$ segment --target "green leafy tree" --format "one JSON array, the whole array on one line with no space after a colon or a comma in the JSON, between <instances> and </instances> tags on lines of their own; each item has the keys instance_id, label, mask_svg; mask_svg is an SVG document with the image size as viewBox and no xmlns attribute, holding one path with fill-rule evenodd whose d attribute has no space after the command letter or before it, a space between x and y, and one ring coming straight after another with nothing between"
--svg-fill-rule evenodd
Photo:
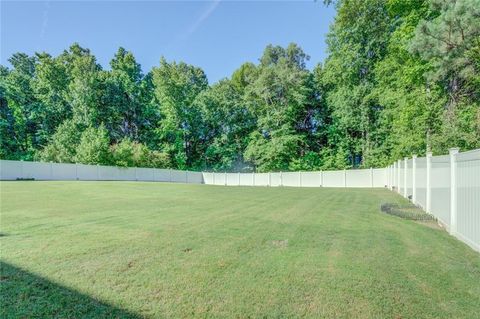
<instances>
[{"instance_id":1,"label":"green leafy tree","mask_svg":"<svg viewBox=\"0 0 480 319\"><path fill-rule=\"evenodd\" d=\"M354 166L359 165L366 166L375 165L375 157L370 155L372 151L384 142L384 136L377 134L376 129L379 125L379 117L382 107L372 94L375 83L374 71L375 65L378 61L382 60L386 53L386 44L392 28L391 21L387 11L386 0L352 0L350 1L338 1L337 6L337 15L329 33L327 37L329 56L326 61L323 73L323 82L326 89L326 99L331 115L333 128L330 132L330 139L337 141L331 144L335 149L334 153L347 154L344 165Z\"/></svg>"},{"instance_id":2,"label":"green leafy tree","mask_svg":"<svg viewBox=\"0 0 480 319\"><path fill-rule=\"evenodd\" d=\"M105 164L107 165L111 163L109 148L109 142L108 132L102 124L98 128L90 126L86 128L84 132L81 135L80 141L76 149L76 154L75 158L76 162L86 164Z\"/></svg>"},{"instance_id":3,"label":"green leafy tree","mask_svg":"<svg viewBox=\"0 0 480 319\"><path fill-rule=\"evenodd\" d=\"M15 125L15 119L14 115L13 110L9 105L7 97L7 91L6 80L10 71L6 67L0 66L0 158L5 159L15 159L19 148L18 143L14 138L16 136Z\"/></svg>"},{"instance_id":4,"label":"green leafy tree","mask_svg":"<svg viewBox=\"0 0 480 319\"><path fill-rule=\"evenodd\" d=\"M35 121L38 125L36 133L40 144L44 145L62 122L71 117L72 114L70 105L67 100L68 86L70 80L65 66L59 58L54 58L50 55L46 53L37 53L36 56L37 63L35 69L35 74L32 79L31 84L35 97L38 101L39 105L38 110L35 114Z\"/></svg>"},{"instance_id":5,"label":"green leafy tree","mask_svg":"<svg viewBox=\"0 0 480 319\"><path fill-rule=\"evenodd\" d=\"M173 162L174 167L184 169L192 164L191 159L195 157L198 139L197 134L201 123L200 112L197 108L193 107L193 102L197 95L208 87L207 77L201 69L184 63L168 63L163 57L160 62L160 66L153 69L153 82L155 89L155 95L160 105L160 112L161 120L159 123L157 133L162 146L169 155Z\"/></svg>"},{"instance_id":6,"label":"green leafy tree","mask_svg":"<svg viewBox=\"0 0 480 319\"><path fill-rule=\"evenodd\" d=\"M42 161L49 161L61 163L73 163L76 159L76 150L78 142L82 136L78 126L71 120L66 120L57 128L56 132L52 135L48 144L41 150L37 154L38 159Z\"/></svg>"},{"instance_id":7,"label":"green leafy tree","mask_svg":"<svg viewBox=\"0 0 480 319\"><path fill-rule=\"evenodd\" d=\"M105 73L104 80L105 92L102 103L105 107L100 111L100 116L105 124L111 135L112 140L117 141L123 138L138 139L147 122L146 111L151 96L145 86L141 66L137 63L135 58L132 53L127 51L123 48L119 48L113 59L110 61L111 71Z\"/></svg>"},{"instance_id":8,"label":"green leafy tree","mask_svg":"<svg viewBox=\"0 0 480 319\"><path fill-rule=\"evenodd\" d=\"M38 126L37 117L36 115L39 110L40 105L35 96L32 86L32 79L35 73L36 58L22 53L15 53L9 60L13 68L9 72L3 71L3 75L1 81L4 92L4 98L7 102L3 105L9 108L2 113L2 123L8 127L13 134L8 137L12 140L6 142L2 142L2 145L11 145L3 150L7 158L15 158L28 160L33 158L36 150L40 144L36 134ZM16 149L12 152L10 150L12 146Z\"/></svg>"},{"instance_id":9,"label":"green leafy tree","mask_svg":"<svg viewBox=\"0 0 480 319\"><path fill-rule=\"evenodd\" d=\"M300 154L306 137L297 130L297 123L309 101L312 90L309 72L305 69L305 61L309 57L295 44L291 44L286 48L268 46L263 54L255 81L246 88L245 99L250 111L257 119L256 130L250 134L248 145L245 152L245 158L250 161L261 171L269 169L276 170L287 170L290 162Z\"/></svg>"},{"instance_id":10,"label":"green leafy tree","mask_svg":"<svg viewBox=\"0 0 480 319\"><path fill-rule=\"evenodd\" d=\"M442 126L440 132L433 137L432 148L438 152L445 152L447 148L453 145L468 149L480 146L480 86L478 85L480 77L480 0L449 0L445 1L431 0L431 7L433 11L439 13L421 21L416 28L416 33L411 45L412 52L418 53L420 57L432 64L432 69L427 75L427 80L439 84L443 90L446 100Z\"/></svg>"},{"instance_id":11,"label":"green leafy tree","mask_svg":"<svg viewBox=\"0 0 480 319\"><path fill-rule=\"evenodd\" d=\"M101 66L97 64L95 56L91 54L90 50L86 49L75 43L59 57L59 60L67 65L67 70L70 81L66 98L72 110L74 121L86 127L100 124L99 117L99 109L101 105Z\"/></svg>"},{"instance_id":12,"label":"green leafy tree","mask_svg":"<svg viewBox=\"0 0 480 319\"><path fill-rule=\"evenodd\" d=\"M255 123L254 119L243 100L242 89L237 86L234 81L224 79L210 88L200 93L194 101L194 106L201 111L202 127L199 137L199 146L197 154L200 155L196 159L198 163L197 167L218 170L228 170L232 169L239 170L243 169L248 166L243 157L247 142L248 134L253 130Z\"/></svg>"}]
</instances>

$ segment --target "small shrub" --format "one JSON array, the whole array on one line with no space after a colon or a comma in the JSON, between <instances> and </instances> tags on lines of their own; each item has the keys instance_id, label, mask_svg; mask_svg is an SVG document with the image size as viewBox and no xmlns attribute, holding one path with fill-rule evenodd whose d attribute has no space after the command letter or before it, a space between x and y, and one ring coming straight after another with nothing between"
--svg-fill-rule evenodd
<instances>
[{"instance_id":1,"label":"small shrub","mask_svg":"<svg viewBox=\"0 0 480 319\"><path fill-rule=\"evenodd\" d=\"M426 213L420 208L412 204L408 205L401 206L397 204L393 203L385 203L381 205L381 211L388 214L400 217L406 219L420 221L426 221L435 220L435 217L431 215Z\"/></svg>"}]
</instances>

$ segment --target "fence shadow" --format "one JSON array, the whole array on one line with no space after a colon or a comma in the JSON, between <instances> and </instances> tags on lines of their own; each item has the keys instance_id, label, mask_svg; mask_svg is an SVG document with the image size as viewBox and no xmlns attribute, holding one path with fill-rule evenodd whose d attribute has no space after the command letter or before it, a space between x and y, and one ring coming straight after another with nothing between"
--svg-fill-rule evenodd
<instances>
[{"instance_id":1,"label":"fence shadow","mask_svg":"<svg viewBox=\"0 0 480 319\"><path fill-rule=\"evenodd\" d=\"M5 262L0 262L0 318L142 318L141 316L108 304L69 288L67 288Z\"/></svg>"}]
</instances>

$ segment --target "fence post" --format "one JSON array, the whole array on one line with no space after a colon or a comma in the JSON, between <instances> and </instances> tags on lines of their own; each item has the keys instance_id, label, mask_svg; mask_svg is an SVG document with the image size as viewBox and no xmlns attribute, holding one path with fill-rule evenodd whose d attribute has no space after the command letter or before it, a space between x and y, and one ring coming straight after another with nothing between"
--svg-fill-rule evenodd
<instances>
[{"instance_id":1,"label":"fence post","mask_svg":"<svg viewBox=\"0 0 480 319\"><path fill-rule=\"evenodd\" d=\"M186 179L186 183L189 183L188 178L188 170L186 170L185 173L186 177L185 175Z\"/></svg>"},{"instance_id":2,"label":"fence post","mask_svg":"<svg viewBox=\"0 0 480 319\"><path fill-rule=\"evenodd\" d=\"M170 167L169 172L169 182L172 182L172 170Z\"/></svg>"},{"instance_id":3,"label":"fence post","mask_svg":"<svg viewBox=\"0 0 480 319\"><path fill-rule=\"evenodd\" d=\"M97 180L100 180L99 165L99 164L96 165L97 171Z\"/></svg>"},{"instance_id":4,"label":"fence post","mask_svg":"<svg viewBox=\"0 0 480 319\"><path fill-rule=\"evenodd\" d=\"M396 165L395 161L392 165L392 182L391 189L392 191L395 187L396 170Z\"/></svg>"},{"instance_id":5,"label":"fence post","mask_svg":"<svg viewBox=\"0 0 480 319\"><path fill-rule=\"evenodd\" d=\"M456 176L457 166L456 159L456 155L459 152L459 148L449 148L450 162L450 234L455 235L457 231L457 193Z\"/></svg>"},{"instance_id":6,"label":"fence post","mask_svg":"<svg viewBox=\"0 0 480 319\"><path fill-rule=\"evenodd\" d=\"M389 189L390 187L390 166L386 166L384 169L385 175L385 181L384 186Z\"/></svg>"},{"instance_id":7,"label":"fence post","mask_svg":"<svg viewBox=\"0 0 480 319\"><path fill-rule=\"evenodd\" d=\"M412 155L412 200L413 204L416 204L416 161L417 155Z\"/></svg>"},{"instance_id":8,"label":"fence post","mask_svg":"<svg viewBox=\"0 0 480 319\"><path fill-rule=\"evenodd\" d=\"M280 186L284 187L283 186L283 172L280 172Z\"/></svg>"},{"instance_id":9,"label":"fence post","mask_svg":"<svg viewBox=\"0 0 480 319\"><path fill-rule=\"evenodd\" d=\"M389 165L388 168L387 184L387 188L391 190L392 180L392 165Z\"/></svg>"},{"instance_id":10,"label":"fence post","mask_svg":"<svg viewBox=\"0 0 480 319\"><path fill-rule=\"evenodd\" d=\"M224 186L227 186L227 173L225 170L224 175Z\"/></svg>"},{"instance_id":11,"label":"fence post","mask_svg":"<svg viewBox=\"0 0 480 319\"><path fill-rule=\"evenodd\" d=\"M346 188L347 183L346 178L347 180L346 175L346 169L344 169L343 172L344 173L343 176L343 184L345 185L342 185Z\"/></svg>"},{"instance_id":12,"label":"fence post","mask_svg":"<svg viewBox=\"0 0 480 319\"><path fill-rule=\"evenodd\" d=\"M299 177L300 187L303 187L302 174L301 170L300 172L299 170Z\"/></svg>"},{"instance_id":13,"label":"fence post","mask_svg":"<svg viewBox=\"0 0 480 319\"><path fill-rule=\"evenodd\" d=\"M373 188L373 169L371 166L370 171L370 187Z\"/></svg>"},{"instance_id":14,"label":"fence post","mask_svg":"<svg viewBox=\"0 0 480 319\"><path fill-rule=\"evenodd\" d=\"M393 191L394 187L395 172L394 165L395 164L391 164L390 181L390 190Z\"/></svg>"},{"instance_id":15,"label":"fence post","mask_svg":"<svg viewBox=\"0 0 480 319\"><path fill-rule=\"evenodd\" d=\"M407 189L407 179L408 173L407 175L408 167L408 159L406 156L404 159L404 187L403 196L406 198L408 198Z\"/></svg>"},{"instance_id":16,"label":"fence post","mask_svg":"<svg viewBox=\"0 0 480 319\"><path fill-rule=\"evenodd\" d=\"M78 173L78 163L75 163L75 172L76 180L79 180Z\"/></svg>"},{"instance_id":17,"label":"fence post","mask_svg":"<svg viewBox=\"0 0 480 319\"><path fill-rule=\"evenodd\" d=\"M252 186L255 186L255 173L254 171L252 177L253 181Z\"/></svg>"},{"instance_id":18,"label":"fence post","mask_svg":"<svg viewBox=\"0 0 480 319\"><path fill-rule=\"evenodd\" d=\"M400 169L398 160L395 162L396 166L395 176L396 182L396 189L397 193L399 192L400 174Z\"/></svg>"},{"instance_id":19,"label":"fence post","mask_svg":"<svg viewBox=\"0 0 480 319\"><path fill-rule=\"evenodd\" d=\"M324 186L323 185L323 171L320 171L319 176L320 174L320 187Z\"/></svg>"},{"instance_id":20,"label":"fence post","mask_svg":"<svg viewBox=\"0 0 480 319\"><path fill-rule=\"evenodd\" d=\"M54 162L50 161L50 179L53 180L53 163Z\"/></svg>"},{"instance_id":21,"label":"fence post","mask_svg":"<svg viewBox=\"0 0 480 319\"><path fill-rule=\"evenodd\" d=\"M401 194L400 193L400 178L401 174L400 172L401 164L401 160L398 160L397 163L397 181L398 179L397 185L398 183L397 189L397 193Z\"/></svg>"},{"instance_id":22,"label":"fence post","mask_svg":"<svg viewBox=\"0 0 480 319\"><path fill-rule=\"evenodd\" d=\"M389 189L392 190L393 190L394 178L394 166L392 163L390 166L390 182Z\"/></svg>"},{"instance_id":23,"label":"fence post","mask_svg":"<svg viewBox=\"0 0 480 319\"><path fill-rule=\"evenodd\" d=\"M392 183L392 192L396 187L396 171L397 167L396 166L396 162L394 162L393 165Z\"/></svg>"},{"instance_id":24,"label":"fence post","mask_svg":"<svg viewBox=\"0 0 480 319\"><path fill-rule=\"evenodd\" d=\"M135 181L138 181L137 167L134 167L135 179Z\"/></svg>"},{"instance_id":25,"label":"fence post","mask_svg":"<svg viewBox=\"0 0 480 319\"><path fill-rule=\"evenodd\" d=\"M426 156L426 211L427 213L431 213L431 163L432 153L427 151Z\"/></svg>"},{"instance_id":26,"label":"fence post","mask_svg":"<svg viewBox=\"0 0 480 319\"><path fill-rule=\"evenodd\" d=\"M240 172L238 172L238 173L238 186L242 185L241 184L240 177L241 179Z\"/></svg>"}]
</instances>

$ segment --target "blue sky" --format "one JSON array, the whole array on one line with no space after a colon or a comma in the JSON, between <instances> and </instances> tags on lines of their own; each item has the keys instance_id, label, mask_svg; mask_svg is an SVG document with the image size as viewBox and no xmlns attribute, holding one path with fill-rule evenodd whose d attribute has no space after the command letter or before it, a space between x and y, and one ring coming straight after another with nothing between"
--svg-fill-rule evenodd
<instances>
[{"instance_id":1,"label":"blue sky","mask_svg":"<svg viewBox=\"0 0 480 319\"><path fill-rule=\"evenodd\" d=\"M14 51L32 54L36 51L45 51L56 56L74 42L90 49L104 68L108 68L109 61L120 45L132 51L145 72L159 63L162 54L169 60L183 61L201 67L206 73L211 83L228 76L243 63L248 61L257 62L267 44L271 43L285 46L292 42L298 43L311 57L309 68L324 60L326 53L325 36L335 13L333 7L325 7L321 1L209 1L186 1L180 2L158 1L137 2L117 1L51 1L19 2L1 0L1 34L0 64L9 66L8 59Z\"/></svg>"}]
</instances>

